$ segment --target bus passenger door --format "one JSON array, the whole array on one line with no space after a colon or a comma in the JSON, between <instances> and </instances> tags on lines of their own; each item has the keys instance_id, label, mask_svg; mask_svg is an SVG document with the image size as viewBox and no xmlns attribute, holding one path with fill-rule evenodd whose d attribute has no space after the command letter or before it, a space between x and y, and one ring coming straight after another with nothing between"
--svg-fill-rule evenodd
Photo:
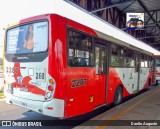
<instances>
[{"instance_id":1,"label":"bus passenger door","mask_svg":"<svg viewBox=\"0 0 160 129\"><path fill-rule=\"evenodd\" d=\"M98 97L99 101L97 102L99 102L97 106L105 103L106 97L106 87L107 83L106 85L107 80L106 82L107 78L107 47L105 45L97 44L95 46L95 79L97 84L95 85L98 85L98 92L97 90L98 94L99 98Z\"/></svg>"},{"instance_id":2,"label":"bus passenger door","mask_svg":"<svg viewBox=\"0 0 160 129\"><path fill-rule=\"evenodd\" d=\"M134 84L133 91L135 91L139 90L139 81L140 67L140 58L139 54L134 54L135 67L134 80Z\"/></svg>"}]
</instances>

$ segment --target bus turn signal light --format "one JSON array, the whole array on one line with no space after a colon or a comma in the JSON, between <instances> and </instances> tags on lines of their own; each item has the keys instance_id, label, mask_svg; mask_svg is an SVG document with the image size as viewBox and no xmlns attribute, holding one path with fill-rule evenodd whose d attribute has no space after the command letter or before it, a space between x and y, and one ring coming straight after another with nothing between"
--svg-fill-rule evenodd
<instances>
[{"instance_id":1,"label":"bus turn signal light","mask_svg":"<svg viewBox=\"0 0 160 129\"><path fill-rule=\"evenodd\" d=\"M49 80L50 84L53 84L55 82L53 81L55 80L51 79Z\"/></svg>"}]
</instances>

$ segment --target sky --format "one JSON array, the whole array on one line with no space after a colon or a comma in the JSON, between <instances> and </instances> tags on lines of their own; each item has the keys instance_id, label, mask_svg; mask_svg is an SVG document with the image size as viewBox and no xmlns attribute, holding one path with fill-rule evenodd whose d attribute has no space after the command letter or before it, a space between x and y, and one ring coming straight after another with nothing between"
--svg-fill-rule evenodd
<instances>
[{"instance_id":1,"label":"sky","mask_svg":"<svg viewBox=\"0 0 160 129\"><path fill-rule=\"evenodd\" d=\"M5 25L10 24L19 20L25 18L36 15L39 11L40 13L43 7L44 9L44 6L47 6L47 1L49 0L4 0L0 5L0 26L2 31L2 27L7 26ZM43 4L46 3L46 5ZM55 0L50 0L53 1Z\"/></svg>"},{"instance_id":2,"label":"sky","mask_svg":"<svg viewBox=\"0 0 160 129\"><path fill-rule=\"evenodd\" d=\"M53 0L3 0L0 5L0 58L2 55L2 51L4 31L3 28L7 27L8 24L11 24L17 22L21 19L23 19L29 17L34 16L38 14L43 14L44 9L44 5L46 9L48 5L49 6L52 6L49 3L49 1L55 1Z\"/></svg>"}]
</instances>

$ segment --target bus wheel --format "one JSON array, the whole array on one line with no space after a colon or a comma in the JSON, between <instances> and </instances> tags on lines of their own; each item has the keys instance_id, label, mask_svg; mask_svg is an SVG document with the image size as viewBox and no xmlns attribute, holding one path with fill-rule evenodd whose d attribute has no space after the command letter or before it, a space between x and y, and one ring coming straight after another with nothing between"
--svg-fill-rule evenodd
<instances>
[{"instance_id":1,"label":"bus wheel","mask_svg":"<svg viewBox=\"0 0 160 129\"><path fill-rule=\"evenodd\" d=\"M151 86L151 79L149 79L148 83L148 87Z\"/></svg>"},{"instance_id":2,"label":"bus wheel","mask_svg":"<svg viewBox=\"0 0 160 129\"><path fill-rule=\"evenodd\" d=\"M156 82L156 86L160 85L159 84L157 79Z\"/></svg>"},{"instance_id":3,"label":"bus wheel","mask_svg":"<svg viewBox=\"0 0 160 129\"><path fill-rule=\"evenodd\" d=\"M115 92L114 99L114 100L113 104L116 105L120 104L122 101L122 90L121 86L118 86Z\"/></svg>"},{"instance_id":4,"label":"bus wheel","mask_svg":"<svg viewBox=\"0 0 160 129\"><path fill-rule=\"evenodd\" d=\"M149 78L148 83L146 90L148 90L151 85L151 78L150 80Z\"/></svg>"}]
</instances>

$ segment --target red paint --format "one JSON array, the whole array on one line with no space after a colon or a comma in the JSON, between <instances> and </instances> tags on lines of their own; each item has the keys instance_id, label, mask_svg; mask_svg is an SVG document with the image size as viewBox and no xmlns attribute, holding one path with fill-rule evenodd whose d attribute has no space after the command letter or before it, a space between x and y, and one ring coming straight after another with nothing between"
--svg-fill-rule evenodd
<instances>
[{"instance_id":1,"label":"red paint","mask_svg":"<svg viewBox=\"0 0 160 129\"><path fill-rule=\"evenodd\" d=\"M48 110L53 110L53 107L47 107Z\"/></svg>"},{"instance_id":2,"label":"red paint","mask_svg":"<svg viewBox=\"0 0 160 129\"><path fill-rule=\"evenodd\" d=\"M68 20L67 23L69 27L78 28L78 30L86 33L97 37L97 36L96 32L92 29L91 29L88 27L78 23L71 20Z\"/></svg>"},{"instance_id":3,"label":"red paint","mask_svg":"<svg viewBox=\"0 0 160 129\"><path fill-rule=\"evenodd\" d=\"M53 87L50 85L49 87L48 85L48 90L51 91L53 91Z\"/></svg>"}]
</instances>

